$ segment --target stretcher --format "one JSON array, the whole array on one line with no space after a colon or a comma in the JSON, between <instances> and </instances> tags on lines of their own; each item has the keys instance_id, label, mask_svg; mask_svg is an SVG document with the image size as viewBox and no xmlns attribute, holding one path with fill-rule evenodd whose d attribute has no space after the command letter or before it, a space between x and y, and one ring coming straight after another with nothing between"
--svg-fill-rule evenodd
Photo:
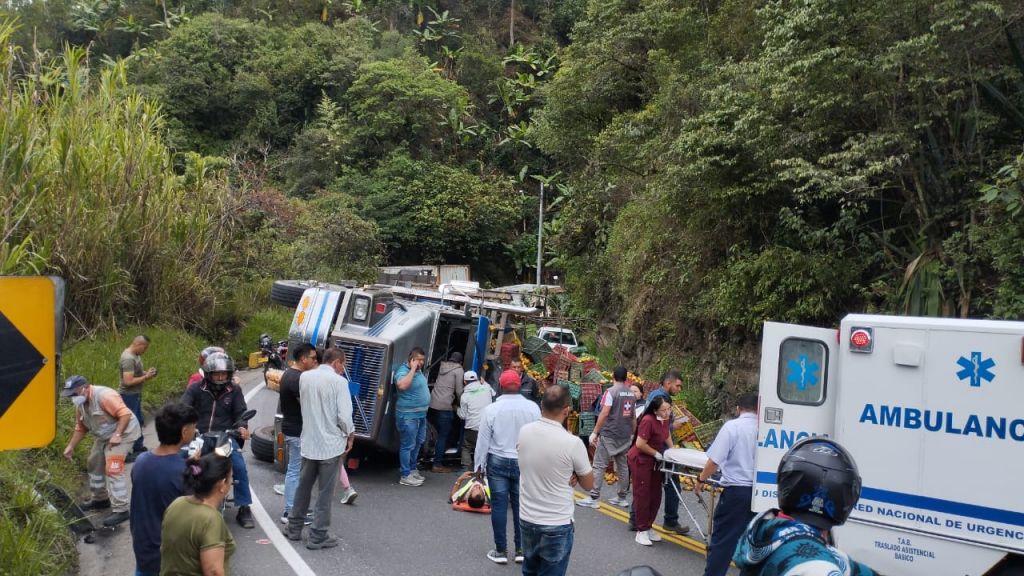
<instances>
[{"instance_id":1,"label":"stretcher","mask_svg":"<svg viewBox=\"0 0 1024 576\"><path fill-rule=\"evenodd\" d=\"M666 450L663 454L664 458L661 462L661 470L665 475L665 480L679 496L680 503L704 541L708 543L713 526L714 510L721 488L715 478L710 478L704 485L704 491L708 492L706 501L705 495L696 491L692 492L703 509L706 515L705 529L697 520L683 495L684 491L678 483L669 481L670 477L674 475L690 479L694 482L706 464L708 459L704 451L685 448L675 448Z\"/></svg>"}]
</instances>

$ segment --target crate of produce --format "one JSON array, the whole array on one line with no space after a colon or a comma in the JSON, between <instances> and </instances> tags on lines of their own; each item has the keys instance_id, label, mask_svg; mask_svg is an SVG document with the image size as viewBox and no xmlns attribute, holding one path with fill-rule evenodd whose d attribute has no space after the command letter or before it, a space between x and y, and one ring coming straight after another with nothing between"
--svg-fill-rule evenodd
<instances>
[{"instance_id":1,"label":"crate of produce","mask_svg":"<svg viewBox=\"0 0 1024 576\"><path fill-rule=\"evenodd\" d=\"M583 382L581 385L581 397L580 401L581 407L585 410L589 410L601 395L602 393L601 385L599 383Z\"/></svg>"},{"instance_id":2,"label":"crate of produce","mask_svg":"<svg viewBox=\"0 0 1024 576\"><path fill-rule=\"evenodd\" d=\"M531 337L526 339L522 347L522 352L530 358L533 363L544 363L552 351L546 341L537 337Z\"/></svg>"},{"instance_id":3,"label":"crate of produce","mask_svg":"<svg viewBox=\"0 0 1024 576\"><path fill-rule=\"evenodd\" d=\"M579 382L582 380L584 371L583 368L583 363L577 361L575 362L569 362L569 379L575 382Z\"/></svg>"},{"instance_id":4,"label":"crate of produce","mask_svg":"<svg viewBox=\"0 0 1024 576\"><path fill-rule=\"evenodd\" d=\"M604 377L598 369L585 370L582 379L581 377L582 382L591 383L600 385L605 379Z\"/></svg>"},{"instance_id":5,"label":"crate of produce","mask_svg":"<svg viewBox=\"0 0 1024 576\"><path fill-rule=\"evenodd\" d=\"M575 435L581 434L580 429L580 415L576 412L570 412L570 413L567 419L567 425L569 432Z\"/></svg>"},{"instance_id":6,"label":"crate of produce","mask_svg":"<svg viewBox=\"0 0 1024 576\"><path fill-rule=\"evenodd\" d=\"M588 436L593 432L596 421L596 417L594 413L590 411L586 411L579 413L578 419L579 423L579 435L584 436Z\"/></svg>"},{"instance_id":7,"label":"crate of produce","mask_svg":"<svg viewBox=\"0 0 1024 576\"><path fill-rule=\"evenodd\" d=\"M700 447L705 450L710 447L722 426L724 421L720 419L699 425L694 427L694 434L697 438L700 444Z\"/></svg>"}]
</instances>

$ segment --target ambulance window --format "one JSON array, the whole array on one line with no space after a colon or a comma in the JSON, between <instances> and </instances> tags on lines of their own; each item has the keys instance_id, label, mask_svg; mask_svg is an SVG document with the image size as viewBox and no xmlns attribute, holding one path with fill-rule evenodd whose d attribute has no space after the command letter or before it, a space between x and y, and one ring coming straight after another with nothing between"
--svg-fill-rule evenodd
<instances>
[{"instance_id":1,"label":"ambulance window","mask_svg":"<svg viewBox=\"0 0 1024 576\"><path fill-rule=\"evenodd\" d=\"M778 375L778 396L784 402L793 404L820 405L825 401L828 352L827 346L820 341L795 338L790 338L783 341L780 348L780 361Z\"/></svg>"}]
</instances>

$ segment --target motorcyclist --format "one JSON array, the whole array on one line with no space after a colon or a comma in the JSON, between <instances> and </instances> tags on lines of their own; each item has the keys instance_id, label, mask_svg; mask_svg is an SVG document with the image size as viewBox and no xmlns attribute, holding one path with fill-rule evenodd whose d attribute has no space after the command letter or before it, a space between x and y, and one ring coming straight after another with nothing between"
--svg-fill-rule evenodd
<instances>
[{"instance_id":1,"label":"motorcyclist","mask_svg":"<svg viewBox=\"0 0 1024 576\"><path fill-rule=\"evenodd\" d=\"M838 443L827 438L811 437L797 442L781 459L777 473L779 509L768 510L755 517L742 535L733 559L743 576L873 576L877 573L867 566L854 561L833 545L831 528L845 523L861 494L861 478L852 456Z\"/></svg>"},{"instance_id":2,"label":"motorcyclist","mask_svg":"<svg viewBox=\"0 0 1024 576\"><path fill-rule=\"evenodd\" d=\"M203 379L194 385L189 387L181 398L181 402L194 408L199 414L198 430L201 434L226 431L238 422L247 408L241 388L233 379L235 369L233 361L225 352L213 352L208 355L202 367ZM239 507L235 520L244 528L254 528L254 522L250 507L252 502L245 460L238 443L232 436L231 441L234 449L231 454L234 482L234 504ZM243 441L248 440L250 433L244 424L237 429L238 437Z\"/></svg>"},{"instance_id":3,"label":"motorcyclist","mask_svg":"<svg viewBox=\"0 0 1024 576\"><path fill-rule=\"evenodd\" d=\"M190 376L186 386L187 388L203 380L204 375L203 366L210 355L217 352L224 353L224 349L218 346L208 346L199 352L199 361L198 359L199 370ZM237 385L237 380L234 381Z\"/></svg>"}]
</instances>

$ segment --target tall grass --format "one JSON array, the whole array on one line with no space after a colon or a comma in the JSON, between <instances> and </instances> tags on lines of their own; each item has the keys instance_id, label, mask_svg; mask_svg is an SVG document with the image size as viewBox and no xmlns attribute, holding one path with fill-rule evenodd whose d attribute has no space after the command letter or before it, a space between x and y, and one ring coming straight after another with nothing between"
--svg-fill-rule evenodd
<instances>
[{"instance_id":1,"label":"tall grass","mask_svg":"<svg viewBox=\"0 0 1024 576\"><path fill-rule=\"evenodd\" d=\"M128 87L124 64L111 65L97 74L89 70L86 51L68 46L58 59L24 59L11 39L15 24L0 21L0 271L5 274L48 273L63 276L67 282L66 311L72 333L115 327L121 320L159 320L196 326L217 304L216 282L222 270L222 255L229 250L233 218L232 198L223 182L203 164L203 158L191 156L190 178L175 176L163 137L163 121L159 107Z\"/></svg>"}]
</instances>

